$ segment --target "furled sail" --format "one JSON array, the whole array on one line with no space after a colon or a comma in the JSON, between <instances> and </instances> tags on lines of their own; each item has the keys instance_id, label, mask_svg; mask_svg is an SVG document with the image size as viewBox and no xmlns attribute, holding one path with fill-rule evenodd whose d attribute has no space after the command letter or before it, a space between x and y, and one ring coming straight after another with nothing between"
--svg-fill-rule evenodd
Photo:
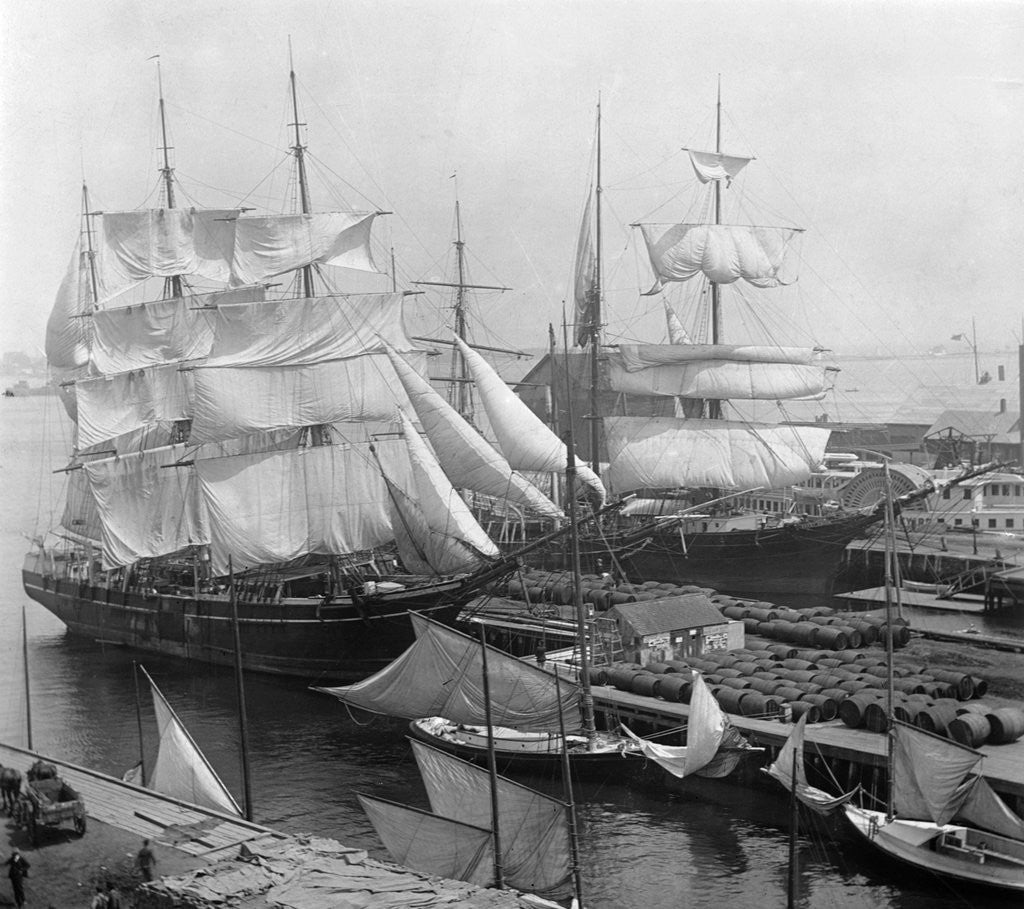
<instances>
[{"instance_id":1,"label":"furled sail","mask_svg":"<svg viewBox=\"0 0 1024 909\"><path fill-rule=\"evenodd\" d=\"M208 521L212 571L216 575L227 574L229 556L236 568L286 561L308 554L346 554L370 549L394 540L390 511L390 499L381 470L407 494L412 494L408 452L402 439L382 439L376 443L376 457L370 453L366 444L343 444L247 454L230 457L196 459L195 468Z\"/></svg>"},{"instance_id":2,"label":"furled sail","mask_svg":"<svg viewBox=\"0 0 1024 909\"><path fill-rule=\"evenodd\" d=\"M709 152L687 149L690 160L698 179L703 183L725 180L728 185L753 158L748 157L722 154L717 152Z\"/></svg>"},{"instance_id":3,"label":"furled sail","mask_svg":"<svg viewBox=\"0 0 1024 909\"><path fill-rule=\"evenodd\" d=\"M173 445L155 449L87 462L83 467L101 524L103 547L103 562L105 569L128 565L141 558L155 557L209 541L203 510L190 469L170 466L189 457L185 445Z\"/></svg>"},{"instance_id":4,"label":"furled sail","mask_svg":"<svg viewBox=\"0 0 1024 909\"><path fill-rule=\"evenodd\" d=\"M208 359L195 372L195 402L191 441L202 442L233 437L249 432L328 423L391 419L405 400L394 369L383 349L384 342L405 354L414 368L425 371L425 353L418 351L405 332L402 316L402 295L389 293L262 302L218 307L214 340Z\"/></svg>"},{"instance_id":5,"label":"furled sail","mask_svg":"<svg viewBox=\"0 0 1024 909\"><path fill-rule=\"evenodd\" d=\"M486 722L486 704L483 692L481 643L468 636L414 613L410 615L417 638L413 645L388 666L361 682L348 686L316 689L364 710L409 719L440 715L453 722L478 725ZM567 733L580 732L579 687L562 679L556 687L554 675L488 646L487 656L492 718L493 724L534 731L559 733L561 713Z\"/></svg>"},{"instance_id":6,"label":"furled sail","mask_svg":"<svg viewBox=\"0 0 1024 909\"><path fill-rule=\"evenodd\" d=\"M466 361L480 393L483 405L502 452L512 467L519 470L563 473L566 467L567 453L565 444L522 402L483 358L456 336L456 342ZM590 468L577 460L577 479L591 488L603 504L606 494L600 479Z\"/></svg>"},{"instance_id":7,"label":"furled sail","mask_svg":"<svg viewBox=\"0 0 1024 909\"><path fill-rule=\"evenodd\" d=\"M371 227L376 213L354 212L318 212L305 214L239 217L235 225L232 267L232 284L254 284L268 278L314 264L328 265L372 272L377 272L370 249Z\"/></svg>"},{"instance_id":8,"label":"furled sail","mask_svg":"<svg viewBox=\"0 0 1024 909\"><path fill-rule=\"evenodd\" d=\"M213 308L225 304L264 300L265 287L257 286L221 292L162 300L131 306L95 311L92 315L94 334L91 356L95 371L105 375L153 366L203 358L208 355L213 341Z\"/></svg>"},{"instance_id":9,"label":"furled sail","mask_svg":"<svg viewBox=\"0 0 1024 909\"><path fill-rule=\"evenodd\" d=\"M809 785L806 778L804 759L804 737L807 717L805 713L799 719L773 763L764 771L780 782L788 790L793 791L795 777L795 793L800 802L820 814L828 814L852 798L856 790L839 796L834 796L816 787Z\"/></svg>"},{"instance_id":10,"label":"furled sail","mask_svg":"<svg viewBox=\"0 0 1024 909\"><path fill-rule=\"evenodd\" d=\"M741 278L755 286L764 288L793 283L797 278L787 270L787 256L794 238L800 231L795 228L683 223L670 225L658 224L640 224L657 282L650 293L659 292L663 283L686 281L701 274L714 283L730 285Z\"/></svg>"},{"instance_id":11,"label":"furled sail","mask_svg":"<svg viewBox=\"0 0 1024 909\"><path fill-rule=\"evenodd\" d=\"M597 255L592 232L592 206L594 195L590 192L584 211L577 243L574 276L574 296L576 319L575 339L578 346L585 346L590 341L592 326L596 313L597 302L595 298L599 290L597 284Z\"/></svg>"},{"instance_id":12,"label":"furled sail","mask_svg":"<svg viewBox=\"0 0 1024 909\"><path fill-rule=\"evenodd\" d=\"M401 560L406 570L416 573L447 575L479 568L485 561L500 558L500 551L479 525L442 470L435 457L407 417L402 413L403 435L407 444L412 474L413 497L406 496L400 489L392 488L392 504L400 516L392 522Z\"/></svg>"},{"instance_id":13,"label":"furled sail","mask_svg":"<svg viewBox=\"0 0 1024 909\"><path fill-rule=\"evenodd\" d=\"M382 799L357 794L360 803L392 859L403 867L452 880L464 881L484 888L494 884L494 861L493 838L490 826L483 828Z\"/></svg>"},{"instance_id":14,"label":"furled sail","mask_svg":"<svg viewBox=\"0 0 1024 909\"><path fill-rule=\"evenodd\" d=\"M146 677L150 682L160 741L158 755L149 782L149 788L165 795L241 817L241 810L147 672Z\"/></svg>"},{"instance_id":15,"label":"furled sail","mask_svg":"<svg viewBox=\"0 0 1024 909\"><path fill-rule=\"evenodd\" d=\"M388 345L387 353L437 457L446 474L455 486L494 496L552 518L562 517L562 511L534 485L521 474L513 470L503 456L492 446L396 351Z\"/></svg>"},{"instance_id":16,"label":"furled sail","mask_svg":"<svg viewBox=\"0 0 1024 909\"><path fill-rule=\"evenodd\" d=\"M609 355L609 378L613 390L631 394L713 399L745 399L788 400L822 396L829 387L828 368L815 360L815 352L811 349L682 344L658 345L631 345L622 345Z\"/></svg>"},{"instance_id":17,"label":"furled sail","mask_svg":"<svg viewBox=\"0 0 1024 909\"><path fill-rule=\"evenodd\" d=\"M930 820L939 825L947 824L959 811L970 789L971 781L965 783L968 775L982 758L982 754L950 740L936 736L904 723L896 723L894 728L893 765L893 797L896 813L903 820Z\"/></svg>"},{"instance_id":18,"label":"furled sail","mask_svg":"<svg viewBox=\"0 0 1024 909\"><path fill-rule=\"evenodd\" d=\"M687 746L665 746L643 739L624 726L623 730L637 743L644 754L677 778L683 778L699 771L709 765L716 756L728 724L727 719L699 673L694 672L687 733Z\"/></svg>"},{"instance_id":19,"label":"furled sail","mask_svg":"<svg viewBox=\"0 0 1024 909\"><path fill-rule=\"evenodd\" d=\"M503 777L498 777L496 793L498 833L501 841L503 870L506 883L513 888L551 898L568 897L571 893L571 851L566 804ZM492 827L491 779L488 771L414 740L412 745L432 810L435 814L484 828Z\"/></svg>"},{"instance_id":20,"label":"furled sail","mask_svg":"<svg viewBox=\"0 0 1024 909\"><path fill-rule=\"evenodd\" d=\"M821 427L766 424L716 420L645 417L609 417L604 420L610 461L609 476L614 489L621 492L645 488L711 487L731 489L786 486L806 480L822 461L830 430Z\"/></svg>"}]
</instances>

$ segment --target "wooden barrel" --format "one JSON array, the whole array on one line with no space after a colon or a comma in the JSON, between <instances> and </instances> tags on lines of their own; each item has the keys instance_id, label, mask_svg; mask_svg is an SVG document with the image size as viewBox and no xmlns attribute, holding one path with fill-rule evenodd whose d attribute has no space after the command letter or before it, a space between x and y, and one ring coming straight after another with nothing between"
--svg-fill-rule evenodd
<instances>
[{"instance_id":1,"label":"wooden barrel","mask_svg":"<svg viewBox=\"0 0 1024 909\"><path fill-rule=\"evenodd\" d=\"M930 671L930 675L935 679L956 686L958 700L968 700L972 698L974 694L974 681L967 673L936 669Z\"/></svg>"},{"instance_id":2,"label":"wooden barrel","mask_svg":"<svg viewBox=\"0 0 1024 909\"><path fill-rule=\"evenodd\" d=\"M823 688L819 693L830 698L835 701L837 705L851 696L851 693L838 688Z\"/></svg>"},{"instance_id":3,"label":"wooden barrel","mask_svg":"<svg viewBox=\"0 0 1024 909\"><path fill-rule=\"evenodd\" d=\"M800 700L817 705L821 720L827 722L835 719L838 714L838 703L832 698L820 693L816 694L810 693L804 695Z\"/></svg>"},{"instance_id":4,"label":"wooden barrel","mask_svg":"<svg viewBox=\"0 0 1024 909\"><path fill-rule=\"evenodd\" d=\"M721 707L725 712L738 715L741 714L741 702L751 693L747 691L723 687L714 692L716 699Z\"/></svg>"},{"instance_id":5,"label":"wooden barrel","mask_svg":"<svg viewBox=\"0 0 1024 909\"><path fill-rule=\"evenodd\" d=\"M661 677L652 673L641 671L633 675L631 682L631 691L639 695L655 697L657 693L657 687Z\"/></svg>"},{"instance_id":6,"label":"wooden barrel","mask_svg":"<svg viewBox=\"0 0 1024 909\"><path fill-rule=\"evenodd\" d=\"M815 628L814 641L818 646L825 647L837 652L846 650L852 647L852 643L847 635L839 626L819 626Z\"/></svg>"},{"instance_id":7,"label":"wooden barrel","mask_svg":"<svg viewBox=\"0 0 1024 909\"><path fill-rule=\"evenodd\" d=\"M987 716L991 728L991 732L988 740L990 744L1008 744L1016 741L1024 735L1024 711L1017 708L999 708L990 712Z\"/></svg>"},{"instance_id":8,"label":"wooden barrel","mask_svg":"<svg viewBox=\"0 0 1024 909\"><path fill-rule=\"evenodd\" d=\"M665 665L669 666L676 672L689 674L691 667L689 661L674 659L669 660L665 660Z\"/></svg>"},{"instance_id":9,"label":"wooden barrel","mask_svg":"<svg viewBox=\"0 0 1024 909\"><path fill-rule=\"evenodd\" d=\"M782 643L768 645L767 650L773 654L780 660L791 658L795 658L797 649L788 644ZM775 627L779 623L774 623Z\"/></svg>"},{"instance_id":10,"label":"wooden barrel","mask_svg":"<svg viewBox=\"0 0 1024 909\"><path fill-rule=\"evenodd\" d=\"M814 678L821 674L814 670L796 670L782 669L777 671L779 676L792 682L800 684L812 682Z\"/></svg>"},{"instance_id":11,"label":"wooden barrel","mask_svg":"<svg viewBox=\"0 0 1024 909\"><path fill-rule=\"evenodd\" d=\"M632 680L639 670L612 667L606 670L607 676L606 684L611 685L619 690L626 691L632 691Z\"/></svg>"},{"instance_id":12,"label":"wooden barrel","mask_svg":"<svg viewBox=\"0 0 1024 909\"><path fill-rule=\"evenodd\" d=\"M864 690L870 690L871 686L866 682L855 680L848 680L840 683L837 687L852 694L860 692Z\"/></svg>"},{"instance_id":13,"label":"wooden barrel","mask_svg":"<svg viewBox=\"0 0 1024 909\"><path fill-rule=\"evenodd\" d=\"M956 719L955 709L945 705L934 704L924 708L916 714L914 722L918 727L939 735L946 735L949 724Z\"/></svg>"},{"instance_id":14,"label":"wooden barrel","mask_svg":"<svg viewBox=\"0 0 1024 909\"><path fill-rule=\"evenodd\" d=\"M662 698L668 701L683 703L689 703L692 685L690 678L677 673L660 676L657 694Z\"/></svg>"},{"instance_id":15,"label":"wooden barrel","mask_svg":"<svg viewBox=\"0 0 1024 909\"><path fill-rule=\"evenodd\" d=\"M959 743L972 748L980 747L989 739L991 732L991 725L989 719L983 714L971 712L960 713L948 726L948 732L951 738Z\"/></svg>"},{"instance_id":16,"label":"wooden barrel","mask_svg":"<svg viewBox=\"0 0 1024 909\"><path fill-rule=\"evenodd\" d=\"M722 614L730 619L741 620L747 617L743 608L735 605L721 606L720 604L719 609Z\"/></svg>"},{"instance_id":17,"label":"wooden barrel","mask_svg":"<svg viewBox=\"0 0 1024 909\"><path fill-rule=\"evenodd\" d=\"M784 681L765 679L751 676L748 680L750 684L750 689L766 695L772 695L780 687L786 687Z\"/></svg>"},{"instance_id":18,"label":"wooden barrel","mask_svg":"<svg viewBox=\"0 0 1024 909\"><path fill-rule=\"evenodd\" d=\"M657 675L661 675L667 673L673 673L677 671L675 668L667 663L659 662L650 662L645 665L644 669L649 672Z\"/></svg>"},{"instance_id":19,"label":"wooden barrel","mask_svg":"<svg viewBox=\"0 0 1024 909\"><path fill-rule=\"evenodd\" d=\"M870 646L878 641L878 627L874 624L862 621L851 622L851 627L859 632L864 646Z\"/></svg>"},{"instance_id":20,"label":"wooden barrel","mask_svg":"<svg viewBox=\"0 0 1024 909\"><path fill-rule=\"evenodd\" d=\"M777 698L761 694L757 692L748 692L741 702L740 707L742 715L748 717L762 716L769 717L777 716L780 711L781 703Z\"/></svg>"},{"instance_id":21,"label":"wooden barrel","mask_svg":"<svg viewBox=\"0 0 1024 909\"><path fill-rule=\"evenodd\" d=\"M880 733L886 731L888 725L887 706L883 700L869 702L865 705L863 711L864 727L873 732Z\"/></svg>"},{"instance_id":22,"label":"wooden barrel","mask_svg":"<svg viewBox=\"0 0 1024 909\"><path fill-rule=\"evenodd\" d=\"M867 705L878 701L881 696L879 693L862 691L851 695L838 704L838 714L841 721L850 728L862 728L865 722L864 712Z\"/></svg>"},{"instance_id":23,"label":"wooden barrel","mask_svg":"<svg viewBox=\"0 0 1024 909\"><path fill-rule=\"evenodd\" d=\"M792 701L799 700L804 694L803 690L794 686L788 686L785 685L778 688L772 693L776 697L784 701Z\"/></svg>"},{"instance_id":24,"label":"wooden barrel","mask_svg":"<svg viewBox=\"0 0 1024 909\"><path fill-rule=\"evenodd\" d=\"M792 712L792 719L796 721L806 714L808 723L814 723L819 722L821 718L818 706L809 702L800 700L783 703L783 709L788 707Z\"/></svg>"},{"instance_id":25,"label":"wooden barrel","mask_svg":"<svg viewBox=\"0 0 1024 909\"><path fill-rule=\"evenodd\" d=\"M744 690L752 688L752 679L743 677L723 677L720 684L724 687L728 687L737 690Z\"/></svg>"}]
</instances>

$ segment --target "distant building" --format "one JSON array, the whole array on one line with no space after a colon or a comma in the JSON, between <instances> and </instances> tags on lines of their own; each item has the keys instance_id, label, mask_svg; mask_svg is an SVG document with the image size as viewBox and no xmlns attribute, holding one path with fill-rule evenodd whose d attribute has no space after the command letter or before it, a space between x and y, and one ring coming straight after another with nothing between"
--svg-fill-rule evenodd
<instances>
[{"instance_id":1,"label":"distant building","mask_svg":"<svg viewBox=\"0 0 1024 909\"><path fill-rule=\"evenodd\" d=\"M609 609L600 620L605 626L612 621L621 640L623 659L643 664L700 655L708 652L743 648L744 640L744 623L725 618L706 595L696 593L629 604L616 605Z\"/></svg>"}]
</instances>

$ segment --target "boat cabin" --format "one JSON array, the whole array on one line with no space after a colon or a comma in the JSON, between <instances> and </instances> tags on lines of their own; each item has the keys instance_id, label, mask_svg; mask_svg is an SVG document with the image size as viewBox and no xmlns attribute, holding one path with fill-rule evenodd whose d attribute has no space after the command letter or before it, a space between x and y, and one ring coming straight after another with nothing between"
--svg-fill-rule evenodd
<instances>
[{"instance_id":1,"label":"boat cabin","mask_svg":"<svg viewBox=\"0 0 1024 909\"><path fill-rule=\"evenodd\" d=\"M737 649L744 647L744 627L742 622L725 618L706 595L694 593L648 601L614 606L605 613L605 620L614 620L621 639L624 659L643 664L700 655L708 652Z\"/></svg>"}]
</instances>

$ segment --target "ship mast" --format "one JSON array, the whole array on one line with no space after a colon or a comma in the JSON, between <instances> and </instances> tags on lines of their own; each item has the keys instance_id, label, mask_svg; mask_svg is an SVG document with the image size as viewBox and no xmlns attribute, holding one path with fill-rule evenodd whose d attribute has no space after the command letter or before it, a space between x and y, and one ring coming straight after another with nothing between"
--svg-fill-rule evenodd
<instances>
[{"instance_id":1,"label":"ship mast","mask_svg":"<svg viewBox=\"0 0 1024 909\"><path fill-rule=\"evenodd\" d=\"M722 343L722 334L720 300L720 288L717 282L711 281L711 344L716 345ZM716 141L715 150L717 154L721 155L721 80L719 75L716 110ZM714 180L714 224L721 225L721 184L719 180ZM720 419L722 415L721 400L707 400L708 418L715 419Z\"/></svg>"},{"instance_id":2,"label":"ship mast","mask_svg":"<svg viewBox=\"0 0 1024 909\"><path fill-rule=\"evenodd\" d=\"M305 125L299 121L297 102L296 80L291 51L291 43L289 38L289 63L290 69L289 76L294 118L293 122L295 143L292 148L296 161L301 211L305 214L310 214L311 208L305 164L305 146L301 145L300 126ZM314 296L313 266L308 264L302 267L302 285L299 295L309 298Z\"/></svg>"},{"instance_id":3,"label":"ship mast","mask_svg":"<svg viewBox=\"0 0 1024 909\"><path fill-rule=\"evenodd\" d=\"M592 292L592 318L590 326L590 414L590 465L593 472L600 477L600 458L599 453L600 433L598 375L602 308L601 304L602 288L602 229L601 206L602 191L601 176L601 103L599 94L597 108L597 118L595 188L595 285Z\"/></svg>"},{"instance_id":4,"label":"ship mast","mask_svg":"<svg viewBox=\"0 0 1024 909\"><path fill-rule=\"evenodd\" d=\"M159 106L162 139L163 165L161 171L166 197L167 209L175 209L173 169L170 164L169 155L170 148L168 143L166 126L165 103L162 91L162 77L159 59L157 59ZM173 298L182 297L182 278L178 275L174 275L165 279L165 297Z\"/></svg>"},{"instance_id":5,"label":"ship mast","mask_svg":"<svg viewBox=\"0 0 1024 909\"><path fill-rule=\"evenodd\" d=\"M457 282L412 281L417 286L447 287L455 289L454 320L455 335L465 343L469 345L467 314L467 290L483 290L506 291L511 288L500 286L467 284L465 256L465 242L462 237L460 202L456 196L455 207L455 220L456 236L453 242L456 252ZM449 402L467 422L473 423L474 405L469 367L457 345L453 350L449 380L451 384L448 396Z\"/></svg>"}]
</instances>

